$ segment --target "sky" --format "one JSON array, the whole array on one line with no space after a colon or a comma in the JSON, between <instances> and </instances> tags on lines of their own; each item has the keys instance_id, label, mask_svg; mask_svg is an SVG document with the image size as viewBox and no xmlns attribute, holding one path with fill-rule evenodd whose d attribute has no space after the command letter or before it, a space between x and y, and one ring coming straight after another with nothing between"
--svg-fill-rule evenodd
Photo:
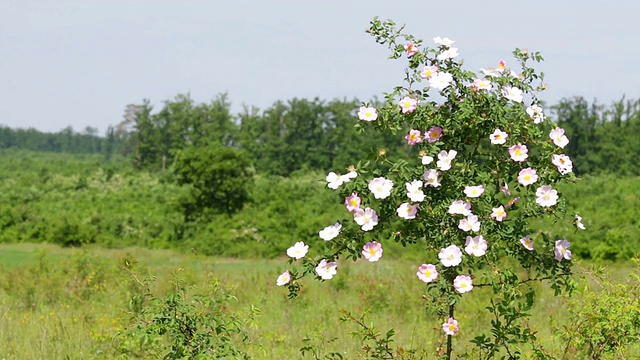
<instances>
[{"instance_id":1,"label":"sky","mask_svg":"<svg viewBox=\"0 0 640 360\"><path fill-rule=\"evenodd\" d=\"M640 1L634 0L499 0L402 1L295 0L148 1L44 0L0 0L0 124L14 128L34 128L55 133L68 126L79 132L91 125L103 135L108 126L122 122L126 104L139 104L148 98L157 110L164 101L187 92L196 102L207 102L226 92L234 113L240 112L245 105L266 109L275 102L294 98L353 99L368 100L399 85L404 76L403 60L388 60L388 48L376 43L365 31L374 15L406 26L406 30L431 45L434 36L448 37L455 41L466 68L473 71L495 66L500 59L514 62L511 52L517 47L541 52L546 61L535 68L544 72L550 89L539 96L549 104L577 96L607 104L622 98L640 99L640 49L638 45Z\"/></svg>"}]
</instances>

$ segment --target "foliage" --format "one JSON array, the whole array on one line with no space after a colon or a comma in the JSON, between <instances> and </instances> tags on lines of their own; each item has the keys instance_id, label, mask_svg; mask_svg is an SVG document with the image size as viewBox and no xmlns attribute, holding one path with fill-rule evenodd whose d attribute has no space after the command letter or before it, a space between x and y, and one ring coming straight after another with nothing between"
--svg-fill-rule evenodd
<instances>
[{"instance_id":1,"label":"foliage","mask_svg":"<svg viewBox=\"0 0 640 360\"><path fill-rule=\"evenodd\" d=\"M172 289L162 297L156 297L149 290L148 279L141 281L136 275L133 262L127 261L124 265L135 281L142 287L147 288L143 306L132 312L130 321L116 337L117 341L122 344L118 350L124 354L138 358L150 357L168 359L214 359L230 357L237 359L248 359L247 354L240 350L239 345L248 342L248 336L243 327L245 321L253 321L253 317L260 312L254 307L248 317L241 318L227 309L228 303L236 299L218 282L212 282L203 293L193 293L197 288L185 285L185 280L181 276L182 268L173 272ZM135 296L134 301L140 300Z\"/></svg>"},{"instance_id":2,"label":"foliage","mask_svg":"<svg viewBox=\"0 0 640 360\"><path fill-rule=\"evenodd\" d=\"M205 146L191 146L178 151L171 170L175 175L179 185L190 185L191 197L183 205L185 209L185 218L192 219L196 216L211 211L230 215L241 210L245 202L249 200L249 193L253 178L253 170L247 157L243 152L229 147L214 144Z\"/></svg>"},{"instance_id":3,"label":"foliage","mask_svg":"<svg viewBox=\"0 0 640 360\"><path fill-rule=\"evenodd\" d=\"M571 99L564 99L552 107L559 125L565 128L572 141L567 146L567 152L574 160L577 174L611 173L621 175L640 175L637 165L640 161L639 150L640 146L640 99L632 100L623 98L607 107L594 101L591 105L583 97L576 97Z\"/></svg>"},{"instance_id":4,"label":"foliage","mask_svg":"<svg viewBox=\"0 0 640 360\"><path fill-rule=\"evenodd\" d=\"M631 259L640 252L640 242L638 220L640 216L640 183L638 177L622 177L611 174L602 174L598 176L587 175L580 182L579 187L568 184L559 188L562 193L566 196L569 202L583 218L587 231L578 231L572 221L542 221L536 222L532 225L540 232L554 233L564 237L571 237L574 241L573 254L581 258L614 261Z\"/></svg>"},{"instance_id":5,"label":"foliage","mask_svg":"<svg viewBox=\"0 0 640 360\"><path fill-rule=\"evenodd\" d=\"M582 295L579 299L569 298L565 300L569 311L569 322L557 330L566 346L560 359L630 359L634 356L626 345L637 345L640 341L640 266L636 258L634 270L629 272L628 277L625 282L614 282L603 268L597 268L592 271L586 271L582 283Z\"/></svg>"},{"instance_id":6,"label":"foliage","mask_svg":"<svg viewBox=\"0 0 640 360\"><path fill-rule=\"evenodd\" d=\"M320 229L344 218L341 205L335 202L335 194L322 190L326 183L318 180L325 175L312 172L298 173L285 177L255 174L253 187L248 188L250 201L245 203L243 209L230 217L226 214L213 215L209 220L185 223L182 205L191 195L189 186L179 186L167 175L138 171L125 159L115 157L108 163L99 155L36 153L9 149L0 152L0 166L5 170L0 176L0 242L17 242L56 243L71 246L92 243L107 247L142 246L153 248L172 248L184 251L247 258L270 258L281 255L293 242L316 238ZM619 261L631 258L640 251L640 229L637 225L640 208L640 183L637 178L603 175L583 177L578 188L573 184L559 184L558 189L582 217L588 231L577 231L573 220L557 221L553 218L532 223L533 238L544 232L572 239L573 254L581 258ZM384 256L400 256L417 261L423 261L420 253L403 248L400 244L387 243Z\"/></svg>"},{"instance_id":7,"label":"foliage","mask_svg":"<svg viewBox=\"0 0 640 360\"><path fill-rule=\"evenodd\" d=\"M176 152L190 146L204 146L212 144L217 144L227 146L233 145L234 140L235 128L230 111L230 104L227 100L226 94L220 94L208 104L195 104L189 95L179 94L172 100L165 101L163 108L155 114L149 100L145 100L142 105L132 105L135 109L133 116L120 126L131 127L131 138L136 147L133 155L135 163L138 168L164 169L171 164Z\"/></svg>"},{"instance_id":8,"label":"foliage","mask_svg":"<svg viewBox=\"0 0 640 360\"><path fill-rule=\"evenodd\" d=\"M0 149L6 149L10 148L37 151L61 152L79 154L79 153L92 154L103 153L110 156L124 146L126 139L113 133L112 128L109 136L104 138L99 135L97 129L90 127L86 127L83 132L77 132L70 126L56 133L45 133L32 128L26 129L12 129L8 127L0 125Z\"/></svg>"},{"instance_id":9,"label":"foliage","mask_svg":"<svg viewBox=\"0 0 640 360\"><path fill-rule=\"evenodd\" d=\"M0 157L1 164L6 171L0 184L2 203L0 207L0 239L4 242L45 242L74 246L93 243L109 246L137 245L155 247L167 247L181 240L179 231L182 227L183 219L178 204L179 199L187 195L187 190L166 181L156 174L135 172L125 161L105 163L98 154L93 156L35 153L6 151Z\"/></svg>"}]
</instances>

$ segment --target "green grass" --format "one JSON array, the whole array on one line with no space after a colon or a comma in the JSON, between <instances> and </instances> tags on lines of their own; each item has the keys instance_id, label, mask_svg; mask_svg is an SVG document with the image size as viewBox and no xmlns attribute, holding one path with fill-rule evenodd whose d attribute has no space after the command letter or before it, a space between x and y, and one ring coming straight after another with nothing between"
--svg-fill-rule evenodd
<instances>
[{"instance_id":1,"label":"green grass","mask_svg":"<svg viewBox=\"0 0 640 360\"><path fill-rule=\"evenodd\" d=\"M425 300L421 296L424 286L415 276L418 263L389 259L374 263L364 261L340 263L338 277L322 283L305 278L301 295L292 300L286 298L286 289L275 287L275 277L285 269L285 259L263 260L223 259L181 254L166 250L150 250L139 248L112 250L98 248L65 249L47 245L0 244L0 359L76 359L109 358L118 356L117 334L130 324L129 302L132 297L131 276L121 268L125 261L137 260L139 277L154 276L151 291L160 296L168 291L174 270L182 268L181 276L194 292L203 291L216 280L238 299L226 305L231 312L243 314L253 305L262 311L252 326L246 327L252 343L240 347L255 359L298 359L306 337L324 352L339 351L347 360L360 358L363 344L351 338L350 333L359 329L354 323L341 322L339 309L346 309L357 315L369 308L368 318L383 333L393 327L396 331L394 346L425 350L431 353L445 340L439 327L443 318L425 310ZM530 324L531 328L537 331L546 349L557 354L564 345L554 336L550 322L552 313L560 326L566 313L564 299L554 297L546 286L538 285L539 294ZM477 288L463 298L456 316L461 324L461 331L454 341L455 346L465 347L472 336L489 327L490 318L483 308L491 295L487 288ZM624 279L631 269L631 264L616 264L611 267L613 278Z\"/></svg>"}]
</instances>

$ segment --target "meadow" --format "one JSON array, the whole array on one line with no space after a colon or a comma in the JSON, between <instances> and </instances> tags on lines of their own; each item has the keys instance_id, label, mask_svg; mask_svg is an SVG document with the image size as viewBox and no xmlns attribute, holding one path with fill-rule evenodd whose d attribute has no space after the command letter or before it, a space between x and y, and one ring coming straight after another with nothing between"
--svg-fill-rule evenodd
<instances>
[{"instance_id":1,"label":"meadow","mask_svg":"<svg viewBox=\"0 0 640 360\"><path fill-rule=\"evenodd\" d=\"M446 339L437 323L442 319L424 299L425 286L414 274L424 259L420 253L389 244L380 263L341 261L339 275L327 282L304 281L300 296L288 300L286 289L275 286L275 278L287 268L284 251L296 241L319 242L317 231L336 220L336 213L343 208L332 192L324 191L323 174L313 172L285 177L256 175L251 202L235 215L223 214L198 223L184 222L179 203L186 190L172 182L170 174L136 171L124 162L105 162L99 157L7 151L0 158L2 169L0 199L0 309L0 359L190 358L187 351L204 349L219 358L286 359L368 359L378 347L390 353L386 358L429 359L443 349ZM548 232L572 239L577 289L572 297L555 297L552 290L539 284L530 322L524 324L537 334L546 353L558 359L584 359L584 348L614 344L599 358L636 359L640 354L638 347L640 320L638 266L631 260L640 246L637 223L640 197L638 178L606 175L588 176L561 189L584 218L588 231L577 232L571 223L537 223L537 233ZM472 337L490 328L491 314L484 308L490 298L490 288L475 288L473 297L462 298L456 317L466 325L455 338L456 349L473 348ZM188 344L191 350L175 346Z\"/></svg>"},{"instance_id":2,"label":"meadow","mask_svg":"<svg viewBox=\"0 0 640 360\"><path fill-rule=\"evenodd\" d=\"M230 338L238 350L255 359L327 358L330 353L337 352L345 359L367 358L362 347L376 345L371 341L363 341L355 335L362 328L353 321L341 321L343 308L357 318L366 313L365 323L383 334L392 328L396 331L392 348L416 351L416 358L427 358L441 347L445 339L440 329L432 327L439 317L427 311L421 295L425 286L414 276L416 263L398 259L371 264L364 261L344 264L339 277L327 283L308 282L299 298L287 299L285 290L275 286L274 279L283 268L284 259L246 260L207 257L164 250L133 248L110 250L97 248L65 249L54 245L6 244L0 247L0 309L0 358L19 359L169 358L171 340L169 335L149 332L149 322L140 315L160 316L155 301L165 302L167 294L183 293L184 305L195 305L198 293L216 299L216 306L223 311L215 319L220 323L236 321L247 337L244 342L239 332ZM545 349L559 358L573 359L570 353L563 357L568 343L560 337L564 326L570 326L570 308L582 306L584 286L581 277L593 285L597 277L585 276L592 264L579 263L576 278L580 288L572 298L554 297L551 289L540 288L528 327L537 332ZM462 302L460 317L468 325L454 341L463 344L471 340L468 335L487 327L489 315L483 308L489 292L478 288L476 296ZM638 273L638 267L630 263L608 265L610 272L607 277L619 285L631 280L630 273ZM618 354L628 354L617 358L632 359L640 355L637 348L627 344ZM145 281L155 299L135 297L144 293L139 285ZM638 293L639 282L626 284ZM305 347L311 348L303 357L300 349ZM602 291L601 286L595 285L591 291Z\"/></svg>"}]
</instances>

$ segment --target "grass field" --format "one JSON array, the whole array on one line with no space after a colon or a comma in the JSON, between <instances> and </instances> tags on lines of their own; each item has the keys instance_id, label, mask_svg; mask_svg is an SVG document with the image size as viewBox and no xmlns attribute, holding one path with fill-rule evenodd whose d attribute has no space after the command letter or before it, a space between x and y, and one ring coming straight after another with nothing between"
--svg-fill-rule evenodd
<instances>
[{"instance_id":1,"label":"grass field","mask_svg":"<svg viewBox=\"0 0 640 360\"><path fill-rule=\"evenodd\" d=\"M363 343L349 335L360 328L354 322L340 322L340 309L346 309L357 317L368 308L367 323L371 322L383 333L393 327L396 331L394 347L422 350L432 355L445 339L439 327L442 319L427 311L421 293L424 288L415 276L416 264L394 259L378 262L340 263L339 276L323 284L307 278L301 295L292 300L286 298L286 290L275 286L275 277L285 269L285 259L265 260L218 259L158 250L135 248L118 250L92 249L67 249L48 245L0 244L0 359L79 359L133 357L122 352L123 334L132 329L132 302L137 288L132 287L132 273L124 270L124 262L139 262L134 273L137 280L150 279L150 291L160 297L171 291L176 271L189 290L189 294L207 293L213 284L235 297L222 304L226 312L237 314L240 319L248 319L247 313L253 306L261 311L255 319L242 325L249 335L249 343L238 343L239 348L255 359L303 359L299 349L310 345L316 349L316 355L307 353L306 358L322 358L331 351L339 352L346 359L361 359ZM561 326L565 313L565 299L557 297L541 286L529 327L538 332L546 349L553 354L562 352L564 344L552 333L553 326ZM464 347L471 336L488 327L489 316L483 309L490 294L486 289L473 289L474 296L464 297L457 317L463 325L453 344ZM615 264L610 267L614 278L623 280L631 269L631 264Z\"/></svg>"}]
</instances>

